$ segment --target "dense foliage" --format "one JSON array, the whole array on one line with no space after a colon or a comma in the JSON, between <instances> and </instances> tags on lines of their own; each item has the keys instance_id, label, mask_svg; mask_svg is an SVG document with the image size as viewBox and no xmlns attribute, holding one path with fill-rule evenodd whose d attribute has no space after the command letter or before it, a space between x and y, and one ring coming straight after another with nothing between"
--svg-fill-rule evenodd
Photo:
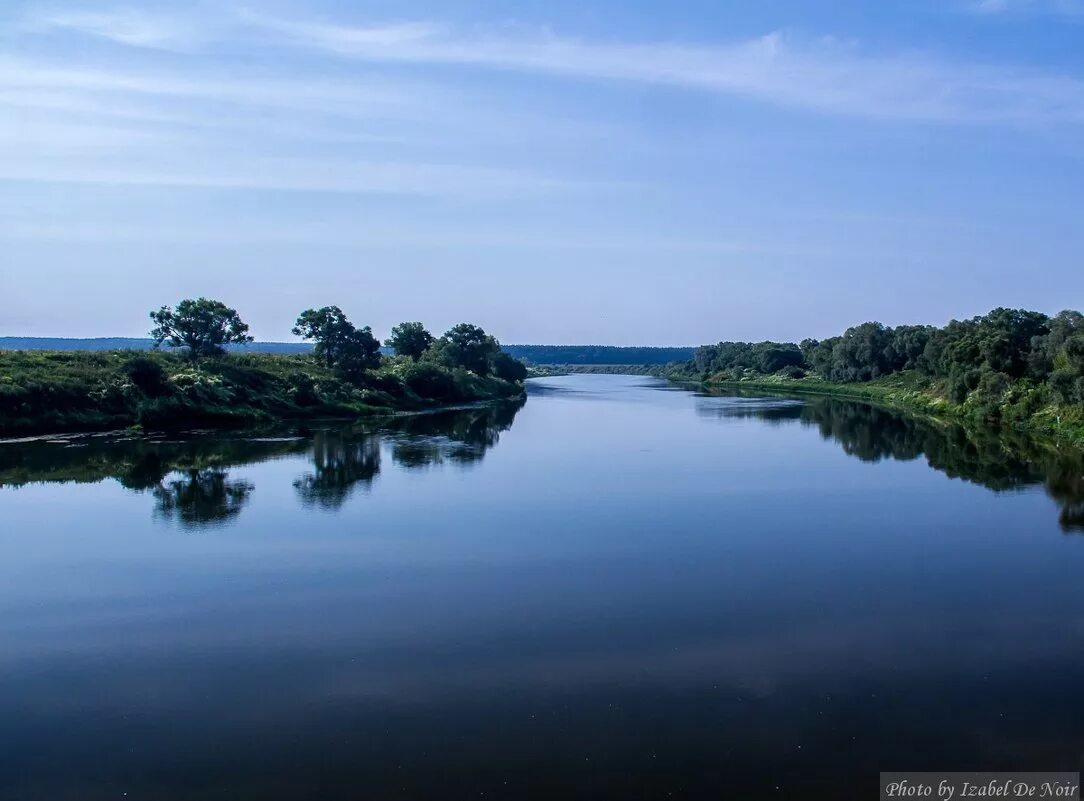
<instances>
[{"instance_id":1,"label":"dense foliage","mask_svg":"<svg viewBox=\"0 0 1084 801\"><path fill-rule=\"evenodd\" d=\"M254 340L248 333L249 327L241 319L237 311L216 300L202 298L182 300L175 309L165 306L149 314L155 325L150 334L157 346L166 340L173 347L186 349L192 358L220 355L224 353L226 344L247 344Z\"/></svg>"},{"instance_id":2,"label":"dense foliage","mask_svg":"<svg viewBox=\"0 0 1084 801\"><path fill-rule=\"evenodd\" d=\"M807 375L828 382L851 384L881 381L895 375L913 375L916 379L913 389L926 391L987 419L1022 422L1044 410L1060 424L1066 420L1075 425L1084 407L1084 317L1077 311L1064 311L1053 317L1034 311L1000 308L964 321L953 320L944 327L909 325L890 327L871 321L849 328L840 335L822 340L806 339L799 344L722 342L697 348L692 359L673 368L670 374L714 380L743 380L774 374L795 379Z\"/></svg>"},{"instance_id":3,"label":"dense foliage","mask_svg":"<svg viewBox=\"0 0 1084 801\"><path fill-rule=\"evenodd\" d=\"M330 306L319 309L310 309L302 312L292 330L295 335L314 341L314 355L343 378L356 382L369 370L376 369L381 363L380 344L368 326L359 329L352 324L338 306Z\"/></svg>"},{"instance_id":4,"label":"dense foliage","mask_svg":"<svg viewBox=\"0 0 1084 801\"><path fill-rule=\"evenodd\" d=\"M525 365L502 353L497 340L476 326L460 323L418 355L382 356L379 343L368 327L356 328L336 306L303 311L293 332L316 343L310 356L223 353L222 344L247 336L247 328L235 311L220 303L203 300L178 303L176 312L165 307L153 316L158 324L154 335L182 343L177 350L85 352L0 351L0 435L141 425L153 429L250 425L289 417L346 416L521 396Z\"/></svg>"},{"instance_id":5,"label":"dense foliage","mask_svg":"<svg viewBox=\"0 0 1084 801\"><path fill-rule=\"evenodd\" d=\"M396 355L407 356L416 361L427 351L434 342L434 338L421 322L414 321L410 322L404 322L392 328L390 337L384 342L386 346L393 349Z\"/></svg>"},{"instance_id":6,"label":"dense foliage","mask_svg":"<svg viewBox=\"0 0 1084 801\"><path fill-rule=\"evenodd\" d=\"M798 347L792 343L763 342L757 343L735 342L721 342L716 345L704 346L696 349L693 359L697 370L704 372L739 369L751 369L761 373L773 373L792 366L797 367L803 365L803 356Z\"/></svg>"}]
</instances>

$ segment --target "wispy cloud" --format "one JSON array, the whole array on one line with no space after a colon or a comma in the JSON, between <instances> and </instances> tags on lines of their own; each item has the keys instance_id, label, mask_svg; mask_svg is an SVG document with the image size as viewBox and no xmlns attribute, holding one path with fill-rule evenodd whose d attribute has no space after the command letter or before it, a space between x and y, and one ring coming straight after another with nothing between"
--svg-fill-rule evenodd
<instances>
[{"instance_id":1,"label":"wispy cloud","mask_svg":"<svg viewBox=\"0 0 1084 801\"><path fill-rule=\"evenodd\" d=\"M438 132L457 129L460 137L495 125L486 113L461 110L458 93L437 94L415 84L275 73L246 74L235 68L192 69L183 74L112 67L93 68L0 58L0 180L40 183L392 195L470 199L522 197L559 191L577 191L591 184L552 175L536 167L507 166L473 148L449 152Z\"/></svg>"},{"instance_id":2,"label":"wispy cloud","mask_svg":"<svg viewBox=\"0 0 1084 801\"><path fill-rule=\"evenodd\" d=\"M164 164L160 158L133 159L127 151L122 159L87 161L66 137L61 148L48 141L28 160L26 151L11 160L0 159L0 180L40 183L59 183L215 189L266 190L301 192L408 195L437 197L482 198L520 196L524 193L576 188L577 183L523 171L465 165L377 162L341 158L322 160L300 158L248 156L242 153L183 153ZM114 149L118 140L109 140Z\"/></svg>"},{"instance_id":3,"label":"wispy cloud","mask_svg":"<svg viewBox=\"0 0 1084 801\"><path fill-rule=\"evenodd\" d=\"M199 20L127 10L42 15L28 22L39 29L63 29L139 47L175 48L214 41L221 30L230 29L233 40L258 48L305 49L338 58L388 65L430 65L549 75L582 80L635 82L750 98L780 106L836 115L907 121L1003 124L1084 123L1084 79L1020 67L950 60L920 53L872 54L830 38L807 39L779 32L741 41L714 44L590 41L517 26L461 29L426 20L374 25L355 25L319 20L283 18L252 10L201 15ZM1070 14L1084 11L1084 0L975 0L971 10L991 14L1025 11Z\"/></svg>"},{"instance_id":4,"label":"wispy cloud","mask_svg":"<svg viewBox=\"0 0 1084 801\"><path fill-rule=\"evenodd\" d=\"M185 74L118 68L81 67L67 63L60 65L22 59L0 59L0 90L31 92L48 90L86 95L106 93L191 100L204 100L241 105L316 111L348 115L387 113L396 106L404 106L416 101L417 88L398 88L392 82L356 81L330 81L317 78L293 78L276 75L242 77L243 70L188 70Z\"/></svg>"},{"instance_id":5,"label":"wispy cloud","mask_svg":"<svg viewBox=\"0 0 1084 801\"><path fill-rule=\"evenodd\" d=\"M964 8L975 14L991 16L1016 15L1043 15L1069 18L1084 17L1084 0L973 0Z\"/></svg>"},{"instance_id":6,"label":"wispy cloud","mask_svg":"<svg viewBox=\"0 0 1084 801\"><path fill-rule=\"evenodd\" d=\"M49 32L55 30L71 30L129 46L182 51L194 49L207 41L209 32L204 21L199 23L182 17L151 14L136 8L124 8L105 11L63 11L39 13L27 19L25 27L29 30L39 32Z\"/></svg>"},{"instance_id":7,"label":"wispy cloud","mask_svg":"<svg viewBox=\"0 0 1084 801\"><path fill-rule=\"evenodd\" d=\"M253 30L264 33L265 44L309 48L340 57L391 64L448 65L599 80L639 82L747 97L783 106L841 115L900 120L977 123L1084 122L1084 80L1028 69L946 60L919 54L869 56L856 47L828 39L805 40L777 32L749 40L711 46L663 42L635 43L591 42L513 28L487 32L461 31L433 23L417 22L380 26L358 26L284 19L247 11L240 19Z\"/></svg>"}]
</instances>

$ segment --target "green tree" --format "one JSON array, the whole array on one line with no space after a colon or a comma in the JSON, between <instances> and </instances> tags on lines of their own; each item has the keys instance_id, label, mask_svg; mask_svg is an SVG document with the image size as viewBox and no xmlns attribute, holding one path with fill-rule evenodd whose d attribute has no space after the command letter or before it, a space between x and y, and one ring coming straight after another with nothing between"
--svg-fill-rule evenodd
<instances>
[{"instance_id":1,"label":"green tree","mask_svg":"<svg viewBox=\"0 0 1084 801\"><path fill-rule=\"evenodd\" d=\"M527 368L525 364L519 360L500 350L493 358L492 363L493 372L497 377L510 382L521 382L527 378Z\"/></svg>"},{"instance_id":2,"label":"green tree","mask_svg":"<svg viewBox=\"0 0 1084 801\"><path fill-rule=\"evenodd\" d=\"M186 299L178 303L175 310L165 306L149 314L155 326L150 333L157 347L167 340L171 346L187 348L191 358L220 355L225 352L225 345L250 343L254 339L247 334L249 327L241 319L237 312L219 301L202 298Z\"/></svg>"},{"instance_id":3,"label":"green tree","mask_svg":"<svg viewBox=\"0 0 1084 801\"><path fill-rule=\"evenodd\" d=\"M392 328L391 336L385 341L385 345L394 349L397 355L408 356L416 362L425 353L434 342L434 338L421 322L404 322Z\"/></svg>"},{"instance_id":4,"label":"green tree","mask_svg":"<svg viewBox=\"0 0 1084 801\"><path fill-rule=\"evenodd\" d=\"M1029 371L1032 377L1041 379L1050 374L1057 368L1064 368L1064 359L1058 356L1064 356L1066 344L1072 339L1084 337L1084 316L1079 311L1065 310L1049 320L1049 330L1047 334L1033 337L1031 344L1031 351L1028 356Z\"/></svg>"},{"instance_id":5,"label":"green tree","mask_svg":"<svg viewBox=\"0 0 1084 801\"><path fill-rule=\"evenodd\" d=\"M355 326L348 320L340 308L336 306L326 306L319 309L307 309L300 314L291 332L295 335L314 342L314 354L325 362L329 368L334 367L351 344L357 333Z\"/></svg>"},{"instance_id":6,"label":"green tree","mask_svg":"<svg viewBox=\"0 0 1084 801\"><path fill-rule=\"evenodd\" d=\"M481 376L489 375L492 359L500 350L500 346L495 338L486 334L482 328L468 323L461 323L446 332L441 339L439 353L441 361L452 366L460 366Z\"/></svg>"},{"instance_id":7,"label":"green tree","mask_svg":"<svg viewBox=\"0 0 1084 801\"><path fill-rule=\"evenodd\" d=\"M356 329L346 340L336 360L335 371L348 380L355 381L359 380L364 372L379 367L381 362L380 343L373 335L368 325L360 329Z\"/></svg>"},{"instance_id":8,"label":"green tree","mask_svg":"<svg viewBox=\"0 0 1084 801\"><path fill-rule=\"evenodd\" d=\"M358 329L336 305L306 310L298 318L292 332L305 339L311 339L315 342L314 354L349 381L358 381L365 371L378 367L381 360L380 345L368 326Z\"/></svg>"}]
</instances>

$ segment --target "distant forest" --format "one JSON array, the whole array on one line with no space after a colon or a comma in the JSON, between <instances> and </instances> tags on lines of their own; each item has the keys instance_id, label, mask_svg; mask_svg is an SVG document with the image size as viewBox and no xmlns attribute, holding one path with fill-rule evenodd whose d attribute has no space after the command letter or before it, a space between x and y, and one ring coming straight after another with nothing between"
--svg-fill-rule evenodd
<instances>
[{"instance_id":1,"label":"distant forest","mask_svg":"<svg viewBox=\"0 0 1084 801\"><path fill-rule=\"evenodd\" d=\"M503 345L503 350L510 355L531 365L659 365L693 358L694 347L658 347L583 345Z\"/></svg>"},{"instance_id":2,"label":"distant forest","mask_svg":"<svg viewBox=\"0 0 1084 801\"><path fill-rule=\"evenodd\" d=\"M0 350L98 351L133 350L151 350L154 346L154 340L147 338L126 338L122 337L90 338L11 337L0 337ZM226 345L227 350L237 352L249 352L291 354L305 354L313 352L313 345L309 343L254 342L243 345Z\"/></svg>"},{"instance_id":3,"label":"distant forest","mask_svg":"<svg viewBox=\"0 0 1084 801\"><path fill-rule=\"evenodd\" d=\"M1069 309L1052 317L1036 311L1002 308L963 321L953 320L945 326L909 325L890 327L872 321L849 328L843 334L823 340L806 339L801 342L722 342L697 348L693 358L669 371L704 380L744 380L770 374L799 380L809 374L830 382L859 383L905 373L929 383L953 404L964 404L987 418L1027 419L1049 405L1084 407L1084 314Z\"/></svg>"},{"instance_id":4,"label":"distant forest","mask_svg":"<svg viewBox=\"0 0 1084 801\"><path fill-rule=\"evenodd\" d=\"M631 347L588 345L502 345L502 349L513 357L534 365L659 365L693 358L694 347ZM108 351L117 350L150 350L155 343L150 338L83 338L0 337L0 350ZM253 342L248 344L227 346L230 351L295 354L312 352L313 345L306 343ZM390 349L384 348L384 353L391 353Z\"/></svg>"}]
</instances>

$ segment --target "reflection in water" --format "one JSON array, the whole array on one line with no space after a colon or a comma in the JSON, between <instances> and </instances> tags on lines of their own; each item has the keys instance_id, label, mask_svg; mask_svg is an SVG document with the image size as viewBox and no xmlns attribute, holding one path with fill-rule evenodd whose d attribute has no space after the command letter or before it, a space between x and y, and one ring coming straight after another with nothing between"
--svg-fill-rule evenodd
<instances>
[{"instance_id":1,"label":"reflection in water","mask_svg":"<svg viewBox=\"0 0 1084 801\"><path fill-rule=\"evenodd\" d=\"M654 389L646 380L604 376L552 380L578 392L532 399L495 456L488 454L516 409L477 409L345 427L327 423L282 440L192 435L183 440L82 437L51 443L0 444L0 484L113 480L90 486L56 483L0 494L0 799L398 799L864 798L884 765L977 765L989 770L1084 768L1081 575L1084 538L1058 536L1049 500L1038 491L1006 496L948 480L923 462L999 490L1041 483L1060 501L1067 526L1080 509L1079 463L1041 446L923 424L853 403L715 397ZM725 424L689 413L697 403L703 415L743 415ZM859 460L916 459L873 468Z\"/></svg>"},{"instance_id":2,"label":"reflection in water","mask_svg":"<svg viewBox=\"0 0 1084 801\"><path fill-rule=\"evenodd\" d=\"M251 482L240 480L229 480L227 471L215 469L191 469L181 473L179 478L163 481L151 489L156 501L156 514L162 518L175 520L186 528L198 528L217 525L227 521L239 514L254 487Z\"/></svg>"},{"instance_id":3,"label":"reflection in water","mask_svg":"<svg viewBox=\"0 0 1084 801\"><path fill-rule=\"evenodd\" d=\"M398 417L384 421L376 431L368 426L356 426L316 432L312 445L313 471L295 481L294 485L303 504L331 510L341 507L359 485L370 486L380 470L382 444L388 444L393 462L403 467L414 470L445 462L461 465L472 464L481 460L487 450L497 444L501 432L508 429L525 401L518 401L464 409Z\"/></svg>"},{"instance_id":4,"label":"reflection in water","mask_svg":"<svg viewBox=\"0 0 1084 801\"><path fill-rule=\"evenodd\" d=\"M303 506L338 510L359 487L369 487L380 471L382 449L386 446L393 463L411 470L449 463L461 467L476 464L512 424L524 400L508 403L392 418L373 423L326 429L302 436L247 438L204 435L182 440L88 436L10 444L0 447L0 487L38 482L98 482L111 477L129 489L153 494L157 516L194 529L225 522L239 514L254 488L251 482L231 478L229 469L291 454L311 454L312 469L292 483ZM847 454L863 461L926 459L930 466L944 473L1000 492L1041 484L1060 507L1059 521L1064 532L1084 532L1084 454L1010 432L927 421L855 401L826 398L772 398L718 393L697 396L696 413L704 417L755 418L776 426L794 422L817 427L825 439L838 442Z\"/></svg>"},{"instance_id":5,"label":"reflection in water","mask_svg":"<svg viewBox=\"0 0 1084 801\"><path fill-rule=\"evenodd\" d=\"M398 464L408 468L424 467L448 461L464 465L480 461L487 450L497 444L500 434L510 428L517 412L522 408L524 400L467 410L399 418L394 433L388 435L392 445L392 458Z\"/></svg>"},{"instance_id":6,"label":"reflection in water","mask_svg":"<svg viewBox=\"0 0 1084 801\"><path fill-rule=\"evenodd\" d=\"M303 505L336 510L348 499L358 484L370 485L379 471L381 451L379 436L361 433L353 436L349 431L337 430L319 432L314 436L312 456L313 471L295 481L294 486Z\"/></svg>"},{"instance_id":7,"label":"reflection in water","mask_svg":"<svg viewBox=\"0 0 1084 801\"><path fill-rule=\"evenodd\" d=\"M182 528L204 528L227 522L240 513L255 487L250 481L230 478L230 469L292 454L311 454L312 470L292 482L303 506L338 510L359 486L370 486L380 470L382 446L389 444L392 461L406 468L419 468L446 462L462 466L478 462L499 440L500 433L508 429L524 403L523 399L494 405L398 417L375 422L321 430L314 433L275 437L230 437L222 435L197 435L181 440L149 437L71 436L7 444L0 448L0 487L43 482L97 483L111 477L129 490L152 493L156 517L177 522Z\"/></svg>"},{"instance_id":8,"label":"reflection in water","mask_svg":"<svg viewBox=\"0 0 1084 801\"><path fill-rule=\"evenodd\" d=\"M191 470L221 469L255 463L288 454L304 452L309 446L308 440L299 437L261 438L233 438L223 435L200 435L182 440L147 437L118 437L106 435L60 437L54 440L11 443L0 446L0 486L20 486L31 483L53 482L94 483L113 478L127 489L150 490L162 483L171 472Z\"/></svg>"},{"instance_id":9,"label":"reflection in water","mask_svg":"<svg viewBox=\"0 0 1084 801\"><path fill-rule=\"evenodd\" d=\"M1059 523L1066 533L1084 533L1084 454L1074 449L1062 449L1016 432L927 421L860 402L821 397L802 399L749 397L720 393L698 397L696 411L703 417L755 417L773 423L795 421L818 428L824 439L839 442L846 454L870 463L889 458L904 461L925 457L929 465L951 477L975 483L998 492L1042 484L1060 508Z\"/></svg>"}]
</instances>

